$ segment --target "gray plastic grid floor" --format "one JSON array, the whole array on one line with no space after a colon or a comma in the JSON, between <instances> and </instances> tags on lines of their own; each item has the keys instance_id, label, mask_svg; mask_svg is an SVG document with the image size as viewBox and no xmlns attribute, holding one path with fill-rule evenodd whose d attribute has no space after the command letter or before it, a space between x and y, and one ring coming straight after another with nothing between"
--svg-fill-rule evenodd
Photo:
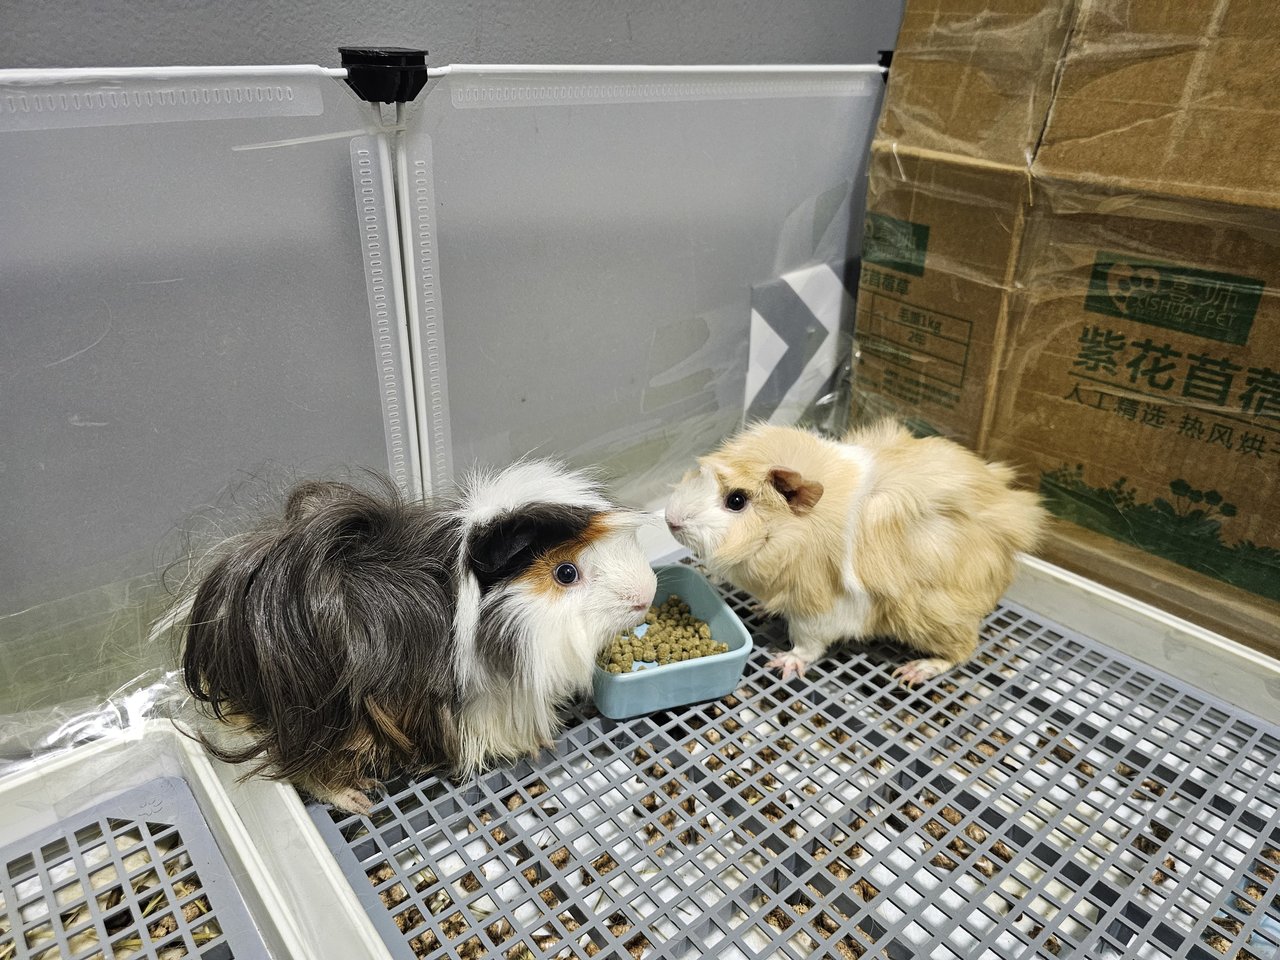
<instances>
[{"instance_id":1,"label":"gray plastic grid floor","mask_svg":"<svg viewBox=\"0 0 1280 960\"><path fill-rule=\"evenodd\" d=\"M107 960L175 960L180 957L223 960L266 956L266 952L187 784L178 778L159 778L0 849L0 960Z\"/></svg>"},{"instance_id":2,"label":"gray plastic grid floor","mask_svg":"<svg viewBox=\"0 0 1280 960\"><path fill-rule=\"evenodd\" d=\"M763 664L782 627L755 616L744 593L726 597L759 641L736 693L726 700L620 722L580 713L553 752L459 786L433 778L394 784L368 817L346 817L315 806L310 811L395 957L770 957L1009 958L1022 957L1280 958L1280 773L1280 730L1015 605L1004 605L987 620L980 652L971 662L911 693L894 685L890 674L905 652L889 645L838 652L784 685Z\"/></svg>"}]
</instances>

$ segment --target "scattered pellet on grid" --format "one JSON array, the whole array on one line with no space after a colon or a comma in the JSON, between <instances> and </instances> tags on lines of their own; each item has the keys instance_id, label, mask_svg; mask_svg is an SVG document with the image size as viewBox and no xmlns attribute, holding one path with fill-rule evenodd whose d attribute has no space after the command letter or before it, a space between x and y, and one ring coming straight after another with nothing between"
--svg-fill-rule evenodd
<instances>
[{"instance_id":1,"label":"scattered pellet on grid","mask_svg":"<svg viewBox=\"0 0 1280 960\"><path fill-rule=\"evenodd\" d=\"M890 674L905 652L886 643L844 650L784 684L763 666L781 629L738 591L721 591L758 639L740 685L726 699L615 723L580 708L554 752L460 785L433 779L395 784L368 819L311 811L395 956L621 957L902 957L1113 956L1162 958L1271 957L1279 950L1280 733L1272 726L1010 603L987 618L979 654L970 662L912 692L895 685Z\"/></svg>"}]
</instances>

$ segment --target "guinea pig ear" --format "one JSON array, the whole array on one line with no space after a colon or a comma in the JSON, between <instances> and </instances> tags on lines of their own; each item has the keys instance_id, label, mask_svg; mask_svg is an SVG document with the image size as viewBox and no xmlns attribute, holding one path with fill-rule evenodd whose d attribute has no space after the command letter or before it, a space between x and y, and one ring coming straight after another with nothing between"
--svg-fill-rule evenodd
<instances>
[{"instance_id":1,"label":"guinea pig ear","mask_svg":"<svg viewBox=\"0 0 1280 960\"><path fill-rule=\"evenodd\" d=\"M467 563L480 585L482 592L501 582L519 574L549 549L580 536L590 524L594 512L586 508L547 504L537 504L512 513L504 514L485 524L471 536L467 551Z\"/></svg>"},{"instance_id":2,"label":"guinea pig ear","mask_svg":"<svg viewBox=\"0 0 1280 960\"><path fill-rule=\"evenodd\" d=\"M768 474L768 479L773 488L785 498L792 512L799 515L809 512L821 498L824 492L824 486L818 481L806 481L799 472L785 467L773 467Z\"/></svg>"}]
</instances>

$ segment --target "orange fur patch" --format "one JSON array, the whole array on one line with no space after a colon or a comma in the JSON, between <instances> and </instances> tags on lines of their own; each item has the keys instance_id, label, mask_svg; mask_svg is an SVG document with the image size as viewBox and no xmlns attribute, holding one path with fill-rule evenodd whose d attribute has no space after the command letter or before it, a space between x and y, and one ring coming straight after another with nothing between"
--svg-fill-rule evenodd
<instances>
[{"instance_id":1,"label":"orange fur patch","mask_svg":"<svg viewBox=\"0 0 1280 960\"><path fill-rule=\"evenodd\" d=\"M606 514L596 514L579 535L560 544L544 553L531 563L515 580L539 594L553 595L568 589L554 579L554 571L559 564L567 562L578 564L580 555L591 545L606 538L615 532Z\"/></svg>"}]
</instances>

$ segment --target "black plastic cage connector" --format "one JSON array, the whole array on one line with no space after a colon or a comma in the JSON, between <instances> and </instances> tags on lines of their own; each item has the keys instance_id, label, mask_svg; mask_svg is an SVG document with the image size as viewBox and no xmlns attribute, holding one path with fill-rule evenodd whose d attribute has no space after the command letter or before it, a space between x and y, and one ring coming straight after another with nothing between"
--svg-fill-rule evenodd
<instances>
[{"instance_id":1,"label":"black plastic cage connector","mask_svg":"<svg viewBox=\"0 0 1280 960\"><path fill-rule=\"evenodd\" d=\"M342 66L348 70L346 82L362 100L373 103L405 103L415 99L427 82L428 76L426 61L427 51L423 49L392 47L363 47L345 46L339 48Z\"/></svg>"}]
</instances>

